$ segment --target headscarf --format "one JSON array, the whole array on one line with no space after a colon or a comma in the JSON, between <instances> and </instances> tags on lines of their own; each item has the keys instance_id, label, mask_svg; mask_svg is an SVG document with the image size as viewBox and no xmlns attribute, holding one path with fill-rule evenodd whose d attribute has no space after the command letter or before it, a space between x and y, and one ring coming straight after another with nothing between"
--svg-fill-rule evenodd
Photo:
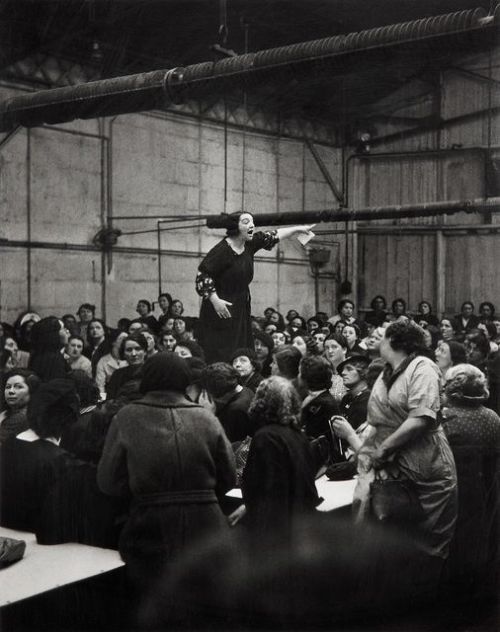
<instances>
[{"instance_id":1,"label":"headscarf","mask_svg":"<svg viewBox=\"0 0 500 632\"><path fill-rule=\"evenodd\" d=\"M190 372L189 365L182 358L171 352L161 352L156 354L147 360L143 367L143 377L140 386L140 391L144 394L153 391L160 391L169 390L183 393L190 382Z\"/></svg>"}]
</instances>

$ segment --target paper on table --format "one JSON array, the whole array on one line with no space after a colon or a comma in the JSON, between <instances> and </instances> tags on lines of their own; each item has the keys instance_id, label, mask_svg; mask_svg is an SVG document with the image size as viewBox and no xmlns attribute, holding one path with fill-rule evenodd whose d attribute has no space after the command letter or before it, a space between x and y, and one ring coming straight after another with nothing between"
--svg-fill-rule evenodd
<instances>
[{"instance_id":1,"label":"paper on table","mask_svg":"<svg viewBox=\"0 0 500 632\"><path fill-rule=\"evenodd\" d=\"M297 236L297 240L304 246L313 238L315 237L315 233L314 233L310 230L306 233L302 233Z\"/></svg>"}]
</instances>

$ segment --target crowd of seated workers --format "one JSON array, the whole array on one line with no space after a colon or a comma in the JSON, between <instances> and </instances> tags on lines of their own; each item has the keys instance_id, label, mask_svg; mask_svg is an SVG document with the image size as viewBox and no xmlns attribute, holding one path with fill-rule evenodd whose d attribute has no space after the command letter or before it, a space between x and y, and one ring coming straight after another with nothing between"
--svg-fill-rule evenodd
<instances>
[{"instance_id":1,"label":"crowd of seated workers","mask_svg":"<svg viewBox=\"0 0 500 632\"><path fill-rule=\"evenodd\" d=\"M95 306L84 302L75 314L42 317L34 312L22 313L14 324L0 323L0 525L36 533L40 543L79 542L118 549L126 563L134 595L134 617L150 626L189 616L164 591L173 583L190 603L189 611L207 612L201 586L195 596L184 574L198 571L233 540L250 552L245 567L232 568L234 551L229 547L220 568L236 574L234 600L218 606L232 610L243 593L256 607L245 615L266 626L273 620L265 600L255 593L256 578L278 553L295 560L302 573L303 521L309 534L334 529L346 551L365 550L367 562L357 558L357 573L374 573L376 555L397 543L394 555L406 565L409 547L419 552L414 578L421 588L446 586L452 595L472 594L475 585L495 586L498 579L500 504L499 456L500 452L500 320L491 301L482 302L477 313L472 302L464 301L458 314L440 318L424 300L411 312L401 297L390 304L379 294L361 316L350 299L341 300L334 317L322 311L306 319L293 308L284 316L272 306L252 319L254 347L236 349L226 362L206 363L202 346L197 341L197 318L184 316L183 302L163 292L158 298L159 316L147 299L138 300L136 319L120 318L114 328L96 316ZM416 536L408 541L394 526L376 523L369 493L372 481L393 476L410 482L421 512ZM321 503L314 480L325 472L332 481L358 477L351 522L347 528L325 524L316 507ZM293 581L279 615L287 619L291 607L300 622L314 602L304 593L298 612ZM242 501L233 506L225 494L235 486L241 487ZM285 570L272 583L273 591L286 580ZM329 560L324 540L317 548ZM216 548L204 545L210 535ZM353 575L349 585L361 585Z\"/></svg>"}]
</instances>

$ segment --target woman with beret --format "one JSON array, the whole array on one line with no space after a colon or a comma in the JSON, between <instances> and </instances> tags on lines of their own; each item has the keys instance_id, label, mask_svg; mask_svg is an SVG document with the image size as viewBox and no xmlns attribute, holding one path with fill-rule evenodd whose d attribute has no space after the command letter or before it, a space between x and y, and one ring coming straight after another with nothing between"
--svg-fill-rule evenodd
<instances>
[{"instance_id":1,"label":"woman with beret","mask_svg":"<svg viewBox=\"0 0 500 632\"><path fill-rule=\"evenodd\" d=\"M121 535L119 548L133 578L142 589L160 576L166 565L200 538L210 533L228 528L227 522L217 500L235 484L235 465L231 446L217 418L201 406L188 400L184 393L190 381L190 372L187 362L172 352L162 352L155 355L145 363L140 388L142 398L121 409L112 421L98 468L98 482L102 491L110 495L132 499L129 517Z\"/></svg>"},{"instance_id":2,"label":"woman with beret","mask_svg":"<svg viewBox=\"0 0 500 632\"><path fill-rule=\"evenodd\" d=\"M196 280L196 289L202 300L200 315L200 341L205 351L207 362L228 361L234 349L248 347L253 349L253 340L251 322L251 300L249 288L254 272L254 256L261 249L269 250L282 239L301 233L308 233L310 226L287 227L265 232L255 231L253 216L245 211L229 214L226 237L210 250L201 263Z\"/></svg>"}]
</instances>

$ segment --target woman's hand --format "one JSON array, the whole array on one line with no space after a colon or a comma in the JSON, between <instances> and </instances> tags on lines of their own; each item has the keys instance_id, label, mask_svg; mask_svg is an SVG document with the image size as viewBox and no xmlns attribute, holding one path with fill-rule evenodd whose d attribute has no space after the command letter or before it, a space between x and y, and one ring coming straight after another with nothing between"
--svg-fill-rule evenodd
<instances>
[{"instance_id":1,"label":"woman's hand","mask_svg":"<svg viewBox=\"0 0 500 632\"><path fill-rule=\"evenodd\" d=\"M230 527L234 527L246 514L246 507L243 503L233 512L227 516L227 519Z\"/></svg>"},{"instance_id":2,"label":"woman's hand","mask_svg":"<svg viewBox=\"0 0 500 632\"><path fill-rule=\"evenodd\" d=\"M231 314L228 308L233 305L232 303L220 298L215 292L210 296L210 300L219 318L225 318L223 319L231 318Z\"/></svg>"},{"instance_id":3,"label":"woman's hand","mask_svg":"<svg viewBox=\"0 0 500 632\"><path fill-rule=\"evenodd\" d=\"M381 445L375 450L371 456L372 466L374 470L378 470L383 468L387 464L388 456L387 449Z\"/></svg>"},{"instance_id":4,"label":"woman's hand","mask_svg":"<svg viewBox=\"0 0 500 632\"><path fill-rule=\"evenodd\" d=\"M216 404L206 390L202 390L198 399L198 403L206 409L215 414L216 408Z\"/></svg>"},{"instance_id":5,"label":"woman's hand","mask_svg":"<svg viewBox=\"0 0 500 632\"><path fill-rule=\"evenodd\" d=\"M354 429L348 421L344 417L340 416L334 416L331 420L333 429L338 436L343 439L348 440L351 436L356 434Z\"/></svg>"}]
</instances>

